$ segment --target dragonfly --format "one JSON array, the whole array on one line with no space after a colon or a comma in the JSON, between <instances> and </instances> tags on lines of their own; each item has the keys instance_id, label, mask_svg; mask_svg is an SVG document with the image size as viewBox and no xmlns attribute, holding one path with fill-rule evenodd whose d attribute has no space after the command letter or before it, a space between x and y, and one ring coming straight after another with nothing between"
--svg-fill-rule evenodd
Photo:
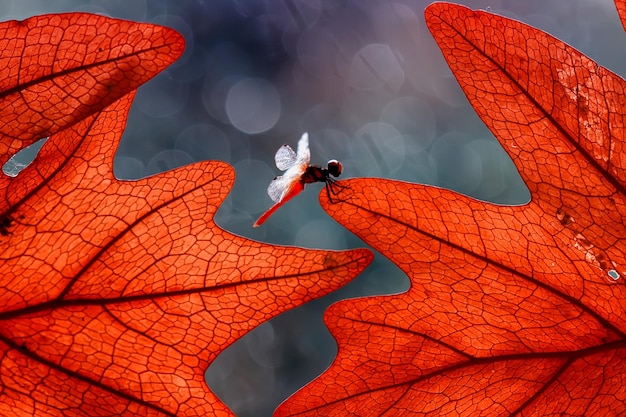
<instances>
[{"instance_id":1,"label":"dragonfly","mask_svg":"<svg viewBox=\"0 0 626 417\"><path fill-rule=\"evenodd\" d=\"M286 172L282 175L275 177L269 185L267 190L268 194L275 204L259 217L252 227L257 227L261 225L281 206L304 190L305 185L316 182L324 182L326 191L330 201L332 202L332 196L337 194L335 187L341 187L336 183L335 178L341 175L343 168L342 163L334 159L327 162L327 168L309 164L310 160L309 139L308 134L304 133L298 141L297 152L288 145L281 146L275 154L275 162L278 169Z\"/></svg>"}]
</instances>

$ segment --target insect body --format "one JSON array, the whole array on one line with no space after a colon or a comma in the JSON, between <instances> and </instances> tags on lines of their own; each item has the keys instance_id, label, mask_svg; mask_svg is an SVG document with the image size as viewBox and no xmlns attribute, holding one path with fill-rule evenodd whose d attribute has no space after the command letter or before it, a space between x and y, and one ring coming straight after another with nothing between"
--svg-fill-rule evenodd
<instances>
[{"instance_id":1,"label":"insect body","mask_svg":"<svg viewBox=\"0 0 626 417\"><path fill-rule=\"evenodd\" d=\"M298 142L297 153L288 145L281 146L276 153L275 158L276 166L285 173L274 178L268 187L268 194L275 204L269 209L254 223L253 227L257 227L264 223L272 214L286 202L301 192L306 184L317 182L324 182L327 194L332 203L332 197L336 192L333 187L337 185L334 179L342 174L342 164L336 160L329 161L326 168L310 164L310 153L307 133L304 133Z\"/></svg>"}]
</instances>

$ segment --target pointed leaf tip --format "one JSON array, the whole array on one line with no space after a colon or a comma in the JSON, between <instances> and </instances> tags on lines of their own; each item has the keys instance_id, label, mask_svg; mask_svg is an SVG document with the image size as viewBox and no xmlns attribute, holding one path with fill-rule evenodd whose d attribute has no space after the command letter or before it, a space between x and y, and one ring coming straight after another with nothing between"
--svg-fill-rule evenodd
<instances>
[{"instance_id":1,"label":"pointed leaf tip","mask_svg":"<svg viewBox=\"0 0 626 417\"><path fill-rule=\"evenodd\" d=\"M23 21L9 21L0 23L0 37L7 45L0 49L0 153L0 166L14 153L37 140L55 133L104 108L151 78L179 57L184 49L184 38L173 29L146 23L139 23L85 13L67 13L36 16Z\"/></svg>"},{"instance_id":2,"label":"pointed leaf tip","mask_svg":"<svg viewBox=\"0 0 626 417\"><path fill-rule=\"evenodd\" d=\"M626 0L615 0L615 4L621 23L625 30L626 30Z\"/></svg>"}]
</instances>

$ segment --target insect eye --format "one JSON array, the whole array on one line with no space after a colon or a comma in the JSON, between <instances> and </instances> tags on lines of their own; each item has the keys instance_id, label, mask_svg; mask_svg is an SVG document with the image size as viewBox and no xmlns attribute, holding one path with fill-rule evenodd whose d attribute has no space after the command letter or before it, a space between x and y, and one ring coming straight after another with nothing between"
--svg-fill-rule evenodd
<instances>
[{"instance_id":1,"label":"insect eye","mask_svg":"<svg viewBox=\"0 0 626 417\"><path fill-rule=\"evenodd\" d=\"M333 177L337 177L341 175L343 168L341 162L340 162L336 160L330 160L327 167L328 171Z\"/></svg>"}]
</instances>

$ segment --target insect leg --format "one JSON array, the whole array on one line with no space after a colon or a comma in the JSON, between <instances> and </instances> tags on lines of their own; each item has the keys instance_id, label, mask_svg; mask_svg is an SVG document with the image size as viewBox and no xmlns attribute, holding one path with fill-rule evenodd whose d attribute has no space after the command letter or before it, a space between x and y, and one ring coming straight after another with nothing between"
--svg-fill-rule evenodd
<instances>
[{"instance_id":1,"label":"insect leg","mask_svg":"<svg viewBox=\"0 0 626 417\"><path fill-rule=\"evenodd\" d=\"M331 203L333 203L332 196L330 195L338 195L341 189L346 188L346 187L338 183L333 179L329 177L325 180L325 186L327 194Z\"/></svg>"}]
</instances>

